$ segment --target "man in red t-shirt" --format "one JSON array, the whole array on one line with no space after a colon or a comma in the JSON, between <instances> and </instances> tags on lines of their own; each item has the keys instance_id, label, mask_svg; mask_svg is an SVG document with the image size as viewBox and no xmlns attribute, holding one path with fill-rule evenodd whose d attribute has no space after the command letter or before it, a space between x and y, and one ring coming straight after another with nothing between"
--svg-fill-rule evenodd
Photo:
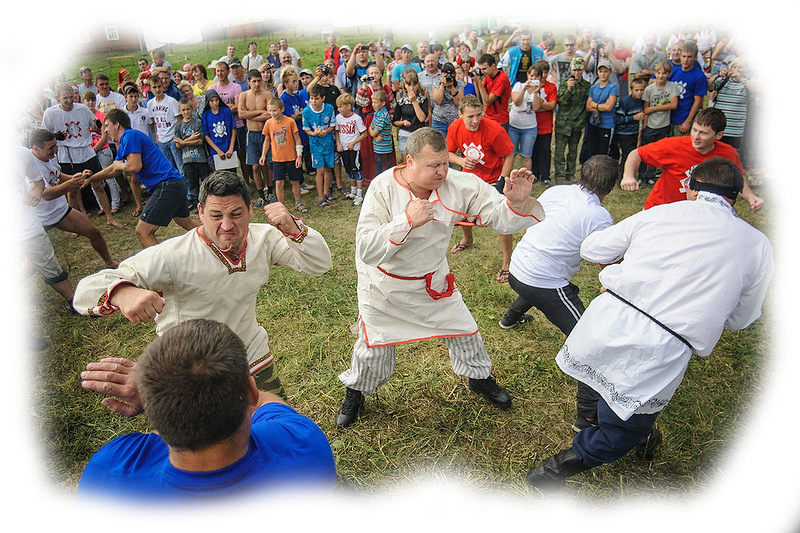
<instances>
[{"instance_id":1,"label":"man in red t-shirt","mask_svg":"<svg viewBox=\"0 0 800 533\"><path fill-rule=\"evenodd\" d=\"M631 67L631 59L633 56L632 50L625 45L625 34L617 29L617 32L614 36L614 47L610 50L621 64L625 65L625 73L619 77L619 96L620 100L628 96L628 71Z\"/></svg>"},{"instance_id":2,"label":"man in red t-shirt","mask_svg":"<svg viewBox=\"0 0 800 533\"><path fill-rule=\"evenodd\" d=\"M645 201L644 209L663 204L685 200L688 181L687 172L696 165L712 157L718 156L726 158L734 162L744 175L744 171L737 152L733 147L719 141L723 136L726 123L725 115L717 108L705 108L697 113L689 137L670 137L642 146L631 152L626 160L623 177L620 185L623 190L634 191L639 188L635 173L641 162L653 167L660 167L664 170ZM747 200L754 212L763 206L763 200L754 194L745 179L741 196Z\"/></svg>"},{"instance_id":3,"label":"man in red t-shirt","mask_svg":"<svg viewBox=\"0 0 800 533\"><path fill-rule=\"evenodd\" d=\"M511 94L511 85L507 74L497 67L496 60L491 54L484 54L478 61L478 66L480 70L481 83L476 83L476 87L480 92L481 101L485 104L485 117L495 121L507 130L509 121L509 105Z\"/></svg>"},{"instance_id":4,"label":"man in red t-shirt","mask_svg":"<svg viewBox=\"0 0 800 533\"><path fill-rule=\"evenodd\" d=\"M495 122L482 117L483 106L475 95L465 95L461 100L459 106L459 118L452 123L448 131L447 142L450 163L461 166L462 170L476 175L502 193L506 178L512 170L514 158L513 145L504 128ZM507 282L512 249L512 235L499 235L502 258L502 265L496 279L500 283ZM461 252L473 244L472 225L462 225L463 237L450 251L454 253Z\"/></svg>"}]
</instances>

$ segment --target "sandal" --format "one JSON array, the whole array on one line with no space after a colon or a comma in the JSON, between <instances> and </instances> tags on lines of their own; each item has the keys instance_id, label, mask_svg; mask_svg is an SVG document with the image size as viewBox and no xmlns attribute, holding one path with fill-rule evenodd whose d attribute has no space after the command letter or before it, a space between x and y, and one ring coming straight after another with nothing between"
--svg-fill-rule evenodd
<instances>
[{"instance_id":1,"label":"sandal","mask_svg":"<svg viewBox=\"0 0 800 533\"><path fill-rule=\"evenodd\" d=\"M497 283L507 283L508 281L509 274L509 270L501 268L498 272L496 279Z\"/></svg>"},{"instance_id":2,"label":"sandal","mask_svg":"<svg viewBox=\"0 0 800 533\"><path fill-rule=\"evenodd\" d=\"M131 212L131 216L135 217L139 217L141 215L142 211L142 209L133 209L135 210Z\"/></svg>"},{"instance_id":3,"label":"sandal","mask_svg":"<svg viewBox=\"0 0 800 533\"><path fill-rule=\"evenodd\" d=\"M295 205L295 209L304 214L309 212L308 211L308 210L303 204L299 203Z\"/></svg>"},{"instance_id":4,"label":"sandal","mask_svg":"<svg viewBox=\"0 0 800 533\"><path fill-rule=\"evenodd\" d=\"M331 207L330 203L326 200L319 200L318 203L319 207L324 208L322 209L327 209L331 208Z\"/></svg>"},{"instance_id":5,"label":"sandal","mask_svg":"<svg viewBox=\"0 0 800 533\"><path fill-rule=\"evenodd\" d=\"M331 202L332 202L336 199L331 195L333 194L327 194L325 195L324 196L324 200L330 203Z\"/></svg>"},{"instance_id":6,"label":"sandal","mask_svg":"<svg viewBox=\"0 0 800 533\"><path fill-rule=\"evenodd\" d=\"M452 254L453 253L457 253L465 250L470 247L472 243L467 244L460 241L450 250Z\"/></svg>"}]
</instances>

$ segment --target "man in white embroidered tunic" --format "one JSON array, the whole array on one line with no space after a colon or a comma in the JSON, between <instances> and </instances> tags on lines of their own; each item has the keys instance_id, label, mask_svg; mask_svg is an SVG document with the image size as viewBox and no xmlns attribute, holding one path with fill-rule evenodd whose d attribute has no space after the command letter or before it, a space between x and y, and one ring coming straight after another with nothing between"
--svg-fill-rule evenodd
<instances>
[{"instance_id":1,"label":"man in white embroidered tunic","mask_svg":"<svg viewBox=\"0 0 800 533\"><path fill-rule=\"evenodd\" d=\"M732 206L744 183L740 169L728 159L715 157L702 162L691 171L688 200L656 206L636 214L608 228L588 235L581 247L581 256L588 261L608 265L598 276L606 291L592 301L555 358L563 372L590 386L599 393L597 425L582 430L573 439L571 447L545 460L527 474L528 484L541 489L559 488L567 477L605 463L613 462L635 448L636 454L649 460L662 437L653 424L660 411L667 405L682 380L692 353L705 357L711 353L724 329L742 330L758 318L774 268L771 244L765 235L737 217Z\"/></svg>"},{"instance_id":2,"label":"man in white embroidered tunic","mask_svg":"<svg viewBox=\"0 0 800 533\"><path fill-rule=\"evenodd\" d=\"M491 376L492 363L485 349L476 324L455 285L445 257L455 223L466 218L503 233L517 233L544 219L544 211L530 192L533 176L525 168L512 171L504 189L505 197L475 175L448 168L449 155L444 135L431 128L420 128L408 138L406 163L384 172L373 181L365 198L356 231L356 266L358 274L359 337L354 346L350 368L338 377L347 388L344 402L336 417L337 427L346 427L354 422L364 403L364 398L388 380L394 368L396 345L424 339L441 338L449 348L451 365L457 375L468 377L468 388L481 394L499 408L511 406L511 397Z\"/></svg>"},{"instance_id":3,"label":"man in white embroidered tunic","mask_svg":"<svg viewBox=\"0 0 800 533\"><path fill-rule=\"evenodd\" d=\"M182 322L193 318L206 318L225 323L245 342L252 376L259 388L285 397L280 381L273 369L273 356L270 351L267 332L256 320L255 306L258 289L269 280L270 265L281 266L319 277L331 268L331 256L329 248L321 235L290 214L282 204L269 204L263 208L271 224L249 224L253 214L248 187L242 177L227 171L216 171L201 184L198 212L203 225L182 235L145 249L120 263L120 268L103 270L80 280L73 304L80 313L92 316L109 315L118 310L134 324L155 320L158 335Z\"/></svg>"}]
</instances>

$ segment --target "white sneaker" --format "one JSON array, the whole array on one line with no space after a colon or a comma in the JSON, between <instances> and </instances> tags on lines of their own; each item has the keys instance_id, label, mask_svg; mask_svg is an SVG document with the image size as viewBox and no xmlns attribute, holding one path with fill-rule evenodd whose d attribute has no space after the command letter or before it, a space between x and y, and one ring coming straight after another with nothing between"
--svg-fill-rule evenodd
<instances>
[{"instance_id":1,"label":"white sneaker","mask_svg":"<svg viewBox=\"0 0 800 533\"><path fill-rule=\"evenodd\" d=\"M356 196L353 202L353 205L356 206L361 205L363 202L363 196Z\"/></svg>"}]
</instances>

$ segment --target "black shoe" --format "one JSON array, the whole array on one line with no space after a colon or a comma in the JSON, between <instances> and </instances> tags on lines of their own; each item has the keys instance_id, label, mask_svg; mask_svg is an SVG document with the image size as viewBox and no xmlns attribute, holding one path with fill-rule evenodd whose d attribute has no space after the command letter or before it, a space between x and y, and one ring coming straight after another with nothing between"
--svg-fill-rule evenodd
<instances>
[{"instance_id":1,"label":"black shoe","mask_svg":"<svg viewBox=\"0 0 800 533\"><path fill-rule=\"evenodd\" d=\"M42 339L38 339L32 335L28 334L23 338L19 340L13 341L15 346L21 350L26 350L30 352L40 352L46 350L48 345L46 340Z\"/></svg>"},{"instance_id":2,"label":"black shoe","mask_svg":"<svg viewBox=\"0 0 800 533\"><path fill-rule=\"evenodd\" d=\"M653 427L650 433L643 438L634 448L635 454L641 459L652 460L655 449L662 441L662 437L659 428Z\"/></svg>"},{"instance_id":3,"label":"black shoe","mask_svg":"<svg viewBox=\"0 0 800 533\"><path fill-rule=\"evenodd\" d=\"M335 422L338 428L344 428L349 426L355 422L359 412L363 409L364 403L364 395L359 391L348 387L346 390L346 395L342 405L337 413Z\"/></svg>"},{"instance_id":4,"label":"black shoe","mask_svg":"<svg viewBox=\"0 0 800 533\"><path fill-rule=\"evenodd\" d=\"M597 419L589 420L583 416L578 416L573 424L572 423L572 428L575 433L579 433L581 431L590 427L597 426Z\"/></svg>"},{"instance_id":5,"label":"black shoe","mask_svg":"<svg viewBox=\"0 0 800 533\"><path fill-rule=\"evenodd\" d=\"M507 320L505 314L499 322L499 326L503 329L513 329L522 324L528 323L533 320L532 316L528 314L523 314L514 322L509 321L511 320Z\"/></svg>"},{"instance_id":6,"label":"black shoe","mask_svg":"<svg viewBox=\"0 0 800 533\"><path fill-rule=\"evenodd\" d=\"M590 469L573 453L572 448L568 448L544 460L536 467L528 472L526 476L526 480L530 486L545 491L552 490L556 490L562 487L566 478Z\"/></svg>"},{"instance_id":7,"label":"black shoe","mask_svg":"<svg viewBox=\"0 0 800 533\"><path fill-rule=\"evenodd\" d=\"M469 378L468 383L468 388L474 392L479 393L497 407L505 410L511 406L511 397L504 388L498 385L493 377L489 376L488 378L480 379Z\"/></svg>"},{"instance_id":8,"label":"black shoe","mask_svg":"<svg viewBox=\"0 0 800 533\"><path fill-rule=\"evenodd\" d=\"M357 514L361 511L361 503L358 499L358 493L346 479L337 474L336 481L333 486L333 494L331 498L334 510Z\"/></svg>"}]
</instances>

